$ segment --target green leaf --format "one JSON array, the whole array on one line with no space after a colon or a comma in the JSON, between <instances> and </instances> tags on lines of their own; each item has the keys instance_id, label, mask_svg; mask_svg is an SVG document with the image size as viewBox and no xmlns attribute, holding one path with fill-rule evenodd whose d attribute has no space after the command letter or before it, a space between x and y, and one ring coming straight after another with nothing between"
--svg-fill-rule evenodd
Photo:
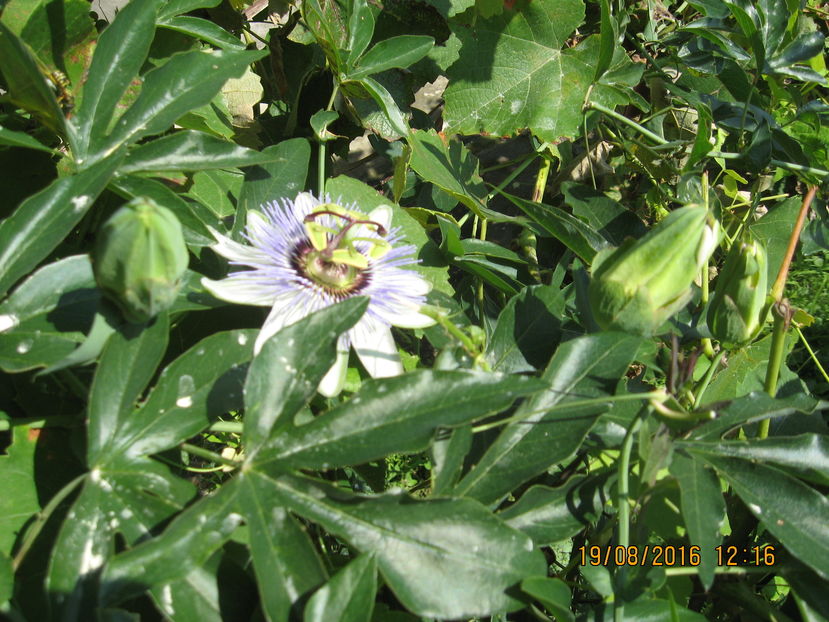
<instances>
[{"instance_id":1,"label":"green leaf","mask_svg":"<svg viewBox=\"0 0 829 622\"><path fill-rule=\"evenodd\" d=\"M193 171L220 168L242 167L279 161L281 156L276 152L268 150L260 152L240 146L232 142L223 140L202 132L185 130L151 141L131 150L119 170L120 173L179 171Z\"/></svg>"},{"instance_id":2,"label":"green leaf","mask_svg":"<svg viewBox=\"0 0 829 622\"><path fill-rule=\"evenodd\" d=\"M406 68L418 61L429 53L434 44L434 39L428 36L410 35L401 35L378 42L360 58L355 69L351 70L348 74L348 80L357 80L393 68Z\"/></svg>"},{"instance_id":3,"label":"green leaf","mask_svg":"<svg viewBox=\"0 0 829 622\"><path fill-rule=\"evenodd\" d=\"M344 539L362 553L374 555L384 580L405 607L419 616L454 619L488 615L495 612L520 608L525 605L506 592L526 576L543 574L547 568L541 553L534 550L530 539L505 525L479 504L469 499L434 499L418 501L401 494L389 494L373 497L361 497L307 477L286 476L269 481L284 503L291 511L320 524L323 528Z\"/></svg>"},{"instance_id":4,"label":"green leaf","mask_svg":"<svg viewBox=\"0 0 829 622\"><path fill-rule=\"evenodd\" d=\"M538 547L563 541L573 536L600 517L609 495L608 486L608 471L595 476L587 477L577 476L572 478L563 486L556 488L538 485L530 487L517 502L497 515L509 525L530 536Z\"/></svg>"},{"instance_id":5,"label":"green leaf","mask_svg":"<svg viewBox=\"0 0 829 622\"><path fill-rule=\"evenodd\" d=\"M159 19L167 19L174 16L190 12L202 8L209 8L214 7L220 4L222 0L167 0L159 11Z\"/></svg>"},{"instance_id":6,"label":"green leaf","mask_svg":"<svg viewBox=\"0 0 829 622\"><path fill-rule=\"evenodd\" d=\"M239 204L233 228L234 237L239 236L244 229L246 212L252 209L258 209L261 205L284 198L293 200L305 187L310 157L310 145L305 138L294 138L280 143L267 149L276 159L270 164L249 168L245 173L245 179L239 195Z\"/></svg>"},{"instance_id":7,"label":"green leaf","mask_svg":"<svg viewBox=\"0 0 829 622\"><path fill-rule=\"evenodd\" d=\"M96 465L115 440L118 430L133 413L136 401L151 379L166 350L169 330L169 324L166 314L161 314L149 325L126 324L110 337L104 349L90 390L87 426L87 464Z\"/></svg>"},{"instance_id":8,"label":"green leaf","mask_svg":"<svg viewBox=\"0 0 829 622\"><path fill-rule=\"evenodd\" d=\"M10 372L18 372L55 363L73 350L93 321L100 297L94 279L88 255L81 255L67 258L43 267L26 279L0 306L0 368Z\"/></svg>"},{"instance_id":9,"label":"green leaf","mask_svg":"<svg viewBox=\"0 0 829 622\"><path fill-rule=\"evenodd\" d=\"M4 77L10 101L33 113L48 127L57 133L65 133L65 118L53 92L49 87L46 77L42 74L35 57L24 41L12 32L4 23L0 20L0 72Z\"/></svg>"},{"instance_id":10,"label":"green leaf","mask_svg":"<svg viewBox=\"0 0 829 622\"><path fill-rule=\"evenodd\" d=\"M356 81L359 84L368 92L382 110L390 122L392 131L402 137L409 133L409 128L397 104L387 89L376 80L369 77L364 77Z\"/></svg>"},{"instance_id":11,"label":"green leaf","mask_svg":"<svg viewBox=\"0 0 829 622\"><path fill-rule=\"evenodd\" d=\"M149 397L139 410L128 417L117 433L117 450L127 456L149 455L170 448L205 429L215 417L241 408L243 383L252 354L256 330L231 330L212 334L194 345L165 368Z\"/></svg>"},{"instance_id":12,"label":"green leaf","mask_svg":"<svg viewBox=\"0 0 829 622\"><path fill-rule=\"evenodd\" d=\"M25 200L12 215L0 223L0 296L4 295L18 279L29 272L56 247L80 220L106 186L121 160L120 153L115 155L78 174L56 180L43 190Z\"/></svg>"},{"instance_id":13,"label":"green leaf","mask_svg":"<svg viewBox=\"0 0 829 622\"><path fill-rule=\"evenodd\" d=\"M539 601L556 620L562 622L574 622L575 618L570 609L572 595L568 586L562 580L543 576L525 578L521 583L522 591Z\"/></svg>"},{"instance_id":14,"label":"green leaf","mask_svg":"<svg viewBox=\"0 0 829 622\"><path fill-rule=\"evenodd\" d=\"M489 19L478 20L474 29L458 26L454 29L462 43L459 59L448 70L449 85L444 95L446 102L444 114L446 133L511 135L528 127L540 139L552 142L575 135L580 129L584 99L595 75L596 59L579 57L571 50L561 51L566 42L585 17L583 0L518 0L513 8Z\"/></svg>"},{"instance_id":15,"label":"green leaf","mask_svg":"<svg viewBox=\"0 0 829 622\"><path fill-rule=\"evenodd\" d=\"M366 0L353 0L351 8L351 14L349 18L348 31L348 47L349 53L347 61L350 66L353 66L355 62L363 53L370 43L374 32L375 24L374 13Z\"/></svg>"},{"instance_id":16,"label":"green leaf","mask_svg":"<svg viewBox=\"0 0 829 622\"><path fill-rule=\"evenodd\" d=\"M0 126L0 144L5 145L28 148L46 152L51 154L55 151L44 145L34 138L23 132L14 131Z\"/></svg>"},{"instance_id":17,"label":"green leaf","mask_svg":"<svg viewBox=\"0 0 829 622\"><path fill-rule=\"evenodd\" d=\"M20 425L12 427L11 444L4 450L6 455L0 455L0 469L6 483L4 487L5 493L0 499L0 555L10 555L24 527L41 508L38 495L38 482L35 477L35 454L37 447L37 437L39 433L25 426Z\"/></svg>"},{"instance_id":18,"label":"green leaf","mask_svg":"<svg viewBox=\"0 0 829 622\"><path fill-rule=\"evenodd\" d=\"M785 398L772 398L762 391L756 391L741 396L717 412L717 417L692 431L689 438L704 440L717 440L729 432L745 424L755 423L768 418L796 414L800 416L813 413L820 406L818 401L802 393L797 393ZM826 408L825 404L820 402L821 407Z\"/></svg>"},{"instance_id":19,"label":"green leaf","mask_svg":"<svg viewBox=\"0 0 829 622\"><path fill-rule=\"evenodd\" d=\"M336 344L340 335L358 322L368 306L368 298L359 297L349 299L311 314L298 322L284 328L267 341L251 365L244 387L245 409L244 437L246 453L251 459L266 441L293 423L293 416L316 394L317 386L336 360Z\"/></svg>"},{"instance_id":20,"label":"green leaf","mask_svg":"<svg viewBox=\"0 0 829 622\"><path fill-rule=\"evenodd\" d=\"M431 182L464 204L479 216L501 215L486 209L485 205L487 192L482 179L478 174L478 159L458 140L451 140L447 145L435 131L414 130L408 138L412 151L410 165L415 172L426 181Z\"/></svg>"},{"instance_id":21,"label":"green leaf","mask_svg":"<svg viewBox=\"0 0 829 622\"><path fill-rule=\"evenodd\" d=\"M451 492L462 474L465 458L471 448L473 436L470 426L451 429L445 434L438 435L434 440L431 447L432 461L432 496L441 496Z\"/></svg>"},{"instance_id":22,"label":"green leaf","mask_svg":"<svg viewBox=\"0 0 829 622\"><path fill-rule=\"evenodd\" d=\"M578 338L562 344L553 356L541 379L549 384L549 389L532 397L520 405L513 416L517 419L506 426L470 472L464 477L455 489L454 493L472 497L486 503L493 503L522 483L543 472L551 466L572 456L600 414L613 407L607 403L561 409L568 402L581 399L612 396L619 379L625 374L639 346L640 340L635 337L618 333L602 333Z\"/></svg>"},{"instance_id":23,"label":"green leaf","mask_svg":"<svg viewBox=\"0 0 829 622\"><path fill-rule=\"evenodd\" d=\"M715 468L731 485L757 519L798 559L809 566L825 579L829 578L829 525L824 518L829 515L829 498L798 480L773 467L742 459L717 456L703 452L697 452L689 445L687 451Z\"/></svg>"},{"instance_id":24,"label":"green leaf","mask_svg":"<svg viewBox=\"0 0 829 622\"><path fill-rule=\"evenodd\" d=\"M761 218L750 225L750 232L765 245L767 252L768 278L770 283L774 281L780 268L793 227L800 209L801 201L799 197L791 197L778 203Z\"/></svg>"},{"instance_id":25,"label":"green leaf","mask_svg":"<svg viewBox=\"0 0 829 622\"><path fill-rule=\"evenodd\" d=\"M158 26L197 38L225 50L234 50L244 49L245 45L238 39L219 25L205 19L189 16L177 16L158 19Z\"/></svg>"},{"instance_id":26,"label":"green leaf","mask_svg":"<svg viewBox=\"0 0 829 622\"><path fill-rule=\"evenodd\" d=\"M289 465L295 468L325 469L368 462L393 452L409 453L425 449L438 428L455 426L478 420L507 408L516 399L543 389L544 384L532 378L468 371L416 370L401 376L367 381L350 401L302 426L284 431L275 437L260 453L256 464L262 465L274 463L281 467Z\"/></svg>"},{"instance_id":27,"label":"green leaf","mask_svg":"<svg viewBox=\"0 0 829 622\"><path fill-rule=\"evenodd\" d=\"M759 462L763 464L775 465L793 473L799 477L812 481L820 485L829 485L829 436L811 433L790 437L772 437L761 439L709 442L694 441L689 443L678 442L677 447L692 448L694 452Z\"/></svg>"},{"instance_id":28,"label":"green leaf","mask_svg":"<svg viewBox=\"0 0 829 622\"><path fill-rule=\"evenodd\" d=\"M83 0L62 0L58 2L47 0L9 0L3 8L2 21L24 41L47 70L67 71L65 59L71 54L77 53L94 29L94 24L89 14L89 4Z\"/></svg>"},{"instance_id":29,"label":"green leaf","mask_svg":"<svg viewBox=\"0 0 829 622\"><path fill-rule=\"evenodd\" d=\"M675 452L669 468L672 475L676 477L679 484L681 496L681 510L691 545L699 546L700 562L698 572L701 583L707 591L714 582L716 564L715 547L721 543L720 529L725 517L725 507L719 479L714 471L698 461Z\"/></svg>"},{"instance_id":30,"label":"green leaf","mask_svg":"<svg viewBox=\"0 0 829 622\"><path fill-rule=\"evenodd\" d=\"M105 491L94 482L87 481L62 526L57 540L52 550L46 586L55 610L60 611L65 620L88 619L93 616L97 586L97 578L101 568L114 551L114 545L105 510Z\"/></svg>"},{"instance_id":31,"label":"green leaf","mask_svg":"<svg viewBox=\"0 0 829 622\"><path fill-rule=\"evenodd\" d=\"M561 318L564 314L564 295L557 286L539 285L523 288L518 295L511 298L499 316L487 349L487 355L493 370L508 373L531 371L545 367L561 336Z\"/></svg>"},{"instance_id":32,"label":"green leaf","mask_svg":"<svg viewBox=\"0 0 829 622\"><path fill-rule=\"evenodd\" d=\"M109 126L118 103L127 88L137 75L148 53L155 30L156 11L161 0L139 0L130 3L120 11L113 22L100 35L84 86L84 97L72 120L71 126L76 137L76 160L85 161L90 151L97 151Z\"/></svg>"},{"instance_id":33,"label":"green leaf","mask_svg":"<svg viewBox=\"0 0 829 622\"><path fill-rule=\"evenodd\" d=\"M116 124L106 142L106 146L96 151L96 157L111 152L122 144L135 142L146 136L159 133L168 129L178 118L192 109L208 103L214 97L229 78L240 76L248 65L265 55L266 51L197 51L175 54L167 63L147 73L139 96Z\"/></svg>"},{"instance_id":34,"label":"green leaf","mask_svg":"<svg viewBox=\"0 0 829 622\"><path fill-rule=\"evenodd\" d=\"M633 213L614 200L588 186L571 182L566 182L561 185L561 190L565 198L565 203L573 210L573 215L581 219L613 245L620 246L627 237L640 238L646 233L646 228L640 219Z\"/></svg>"},{"instance_id":35,"label":"green leaf","mask_svg":"<svg viewBox=\"0 0 829 622\"><path fill-rule=\"evenodd\" d=\"M283 508L270 480L252 469L245 474L239 490L239 507L250 530L251 554L263 608L270 622L287 621L303 597L326 581L327 573L305 528Z\"/></svg>"},{"instance_id":36,"label":"green leaf","mask_svg":"<svg viewBox=\"0 0 829 622\"><path fill-rule=\"evenodd\" d=\"M364 554L359 556L337 572L326 584L317 590L306 606L304 613L304 622L325 622L331 620L337 620L343 622L370 622L374 606L374 601L377 588L377 562L373 556Z\"/></svg>"},{"instance_id":37,"label":"green leaf","mask_svg":"<svg viewBox=\"0 0 829 622\"><path fill-rule=\"evenodd\" d=\"M600 51L598 61L596 65L593 81L597 82L608 69L611 64L618 39L617 24L612 14L609 0L600 0L601 15L600 22Z\"/></svg>"},{"instance_id":38,"label":"green leaf","mask_svg":"<svg viewBox=\"0 0 829 622\"><path fill-rule=\"evenodd\" d=\"M14 583L14 570L11 558L3 552L0 552L0 606L4 605L11 597L13 593Z\"/></svg>"},{"instance_id":39,"label":"green leaf","mask_svg":"<svg viewBox=\"0 0 829 622\"><path fill-rule=\"evenodd\" d=\"M550 235L557 239L589 264L597 252L608 246L607 241L596 231L592 227L561 209L534 202L499 191L500 194L509 200L526 214L531 220L539 225Z\"/></svg>"},{"instance_id":40,"label":"green leaf","mask_svg":"<svg viewBox=\"0 0 829 622\"><path fill-rule=\"evenodd\" d=\"M116 604L127 598L139 595L152 586L159 585L183 578L194 567L203 564L217 548L221 546L243 519L235 510L238 485L230 483L222 487L220 492L202 499L178 515L162 534L114 557L106 566L101 576L100 600L105 605Z\"/></svg>"}]
</instances>

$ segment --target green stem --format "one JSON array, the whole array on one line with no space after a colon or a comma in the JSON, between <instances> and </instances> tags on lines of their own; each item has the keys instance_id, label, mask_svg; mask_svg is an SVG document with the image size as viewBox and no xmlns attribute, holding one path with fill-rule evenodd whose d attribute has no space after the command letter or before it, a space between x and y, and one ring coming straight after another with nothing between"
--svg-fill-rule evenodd
<instances>
[{"instance_id":1,"label":"green stem","mask_svg":"<svg viewBox=\"0 0 829 622\"><path fill-rule=\"evenodd\" d=\"M493 190L486 196L486 201L490 200L505 188L529 166L538 154L534 153L531 154L497 186L493 186Z\"/></svg>"},{"instance_id":2,"label":"green stem","mask_svg":"<svg viewBox=\"0 0 829 622\"><path fill-rule=\"evenodd\" d=\"M699 384L695 391L695 397L693 405L694 409L697 409L701 403L704 394L714 374L725 354L725 350L720 350L712 361L705 375Z\"/></svg>"},{"instance_id":3,"label":"green stem","mask_svg":"<svg viewBox=\"0 0 829 622\"><path fill-rule=\"evenodd\" d=\"M644 393L631 393L606 397L589 398L569 401L565 403L549 406L537 411L525 412L502 419L473 427L473 433L482 432L500 426L525 420L529 417L542 412L547 413L552 413L560 411L571 411L582 407L630 401L653 400L662 401L666 398L666 394L663 390Z\"/></svg>"},{"instance_id":4,"label":"green stem","mask_svg":"<svg viewBox=\"0 0 829 622\"><path fill-rule=\"evenodd\" d=\"M587 108L596 110L636 130L641 134L652 140L658 144L667 144L671 141L667 140L642 126L634 121L615 111L596 102L589 102Z\"/></svg>"},{"instance_id":5,"label":"green stem","mask_svg":"<svg viewBox=\"0 0 829 622\"><path fill-rule=\"evenodd\" d=\"M234 460L228 459L214 452L188 443L182 443L180 446L181 449L189 454L194 455L219 464L232 467L238 467L240 463Z\"/></svg>"},{"instance_id":6,"label":"green stem","mask_svg":"<svg viewBox=\"0 0 829 622\"><path fill-rule=\"evenodd\" d=\"M771 397L775 397L779 375L784 355L784 348L788 322L788 318L783 315L775 304L772 310L774 321L771 346L764 385L765 392ZM763 439L768 437L770 425L770 419L764 419L759 423L758 438Z\"/></svg>"},{"instance_id":7,"label":"green stem","mask_svg":"<svg viewBox=\"0 0 829 622\"><path fill-rule=\"evenodd\" d=\"M13 560L13 568L17 570L45 524L54 511L74 490L79 484L83 482L87 475L87 473L78 476L68 483L53 497L42 511L38 513L36 521L32 525L26 532L22 545Z\"/></svg>"},{"instance_id":8,"label":"green stem","mask_svg":"<svg viewBox=\"0 0 829 622\"><path fill-rule=\"evenodd\" d=\"M32 429L39 429L53 427L71 428L83 424L83 419L79 417L70 415L57 415L49 417L7 418L0 418L0 432L5 432L16 426L28 426ZM212 432L221 432L239 434L243 433L243 423L234 421L219 421L210 425L208 430Z\"/></svg>"},{"instance_id":9,"label":"green stem","mask_svg":"<svg viewBox=\"0 0 829 622\"><path fill-rule=\"evenodd\" d=\"M589 102L586 108L596 110L634 129L644 136L650 139L659 145L667 145L671 142L645 128L636 122L620 114L613 110L595 102ZM822 178L829 177L829 171L774 159L769 163L773 166L796 172L808 174ZM713 158L720 158L728 160L735 160L744 157L741 153L722 152L714 150L707 153L707 156Z\"/></svg>"},{"instance_id":10,"label":"green stem","mask_svg":"<svg viewBox=\"0 0 829 622\"><path fill-rule=\"evenodd\" d=\"M794 325L795 330L804 346L809 354L812 360L816 366L826 382L829 383L829 376L826 371L823 367L813 351L800 328L796 325Z\"/></svg>"},{"instance_id":11,"label":"green stem","mask_svg":"<svg viewBox=\"0 0 829 622\"><path fill-rule=\"evenodd\" d=\"M639 416L631 422L624 439L620 454L618 468L618 491L617 504L618 532L617 545L626 550L630 543L630 523L629 486L630 464L634 435L638 428ZM614 622L624 622L624 600L618 596L614 601ZM620 566L617 570L619 580L617 585L624 586L626 574L626 566Z\"/></svg>"},{"instance_id":12,"label":"green stem","mask_svg":"<svg viewBox=\"0 0 829 622\"><path fill-rule=\"evenodd\" d=\"M326 156L326 143L323 141L319 141L318 156L318 174L317 185L320 198L324 197L325 189L325 173L327 157ZM335 84L327 105L326 110L332 110L336 97L338 93L339 85Z\"/></svg>"}]
</instances>

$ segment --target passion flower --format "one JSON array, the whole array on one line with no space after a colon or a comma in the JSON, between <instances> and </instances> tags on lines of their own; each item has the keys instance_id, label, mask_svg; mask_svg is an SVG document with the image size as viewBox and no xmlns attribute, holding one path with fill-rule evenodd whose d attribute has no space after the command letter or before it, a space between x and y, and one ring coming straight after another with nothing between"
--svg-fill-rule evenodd
<instances>
[{"instance_id":1,"label":"passion flower","mask_svg":"<svg viewBox=\"0 0 829 622\"><path fill-rule=\"evenodd\" d=\"M368 309L356 325L338 340L336 362L320 383L319 391L326 396L338 395L344 385L349 348L353 346L365 368L374 378L401 374L403 369L390 327L417 328L433 325L434 319L419 312L431 287L417 272L403 267L417 264L414 246L401 244L400 228L391 228L392 208L381 205L367 214L354 205L344 206L329 199L321 200L308 193L301 193L293 201L285 199L263 205L261 211L248 211L245 237L248 244L238 243L217 232L212 232L217 242L212 248L235 265L250 268L233 272L220 282L203 278L202 283L216 297L230 302L270 307L270 312L256 340L254 348L257 354L265 341L281 329L298 321L311 313L353 296L369 297Z\"/></svg>"}]
</instances>

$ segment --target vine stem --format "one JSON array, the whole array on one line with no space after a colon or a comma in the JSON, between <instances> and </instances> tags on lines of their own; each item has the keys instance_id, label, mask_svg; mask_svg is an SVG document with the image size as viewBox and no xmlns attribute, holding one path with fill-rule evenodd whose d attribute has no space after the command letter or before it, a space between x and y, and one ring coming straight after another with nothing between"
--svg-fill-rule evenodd
<instances>
[{"instance_id":1,"label":"vine stem","mask_svg":"<svg viewBox=\"0 0 829 622\"><path fill-rule=\"evenodd\" d=\"M806 216L817 191L817 186L811 186L804 197L798 217L789 239L788 245L777 276L770 293L774 323L772 335L772 340L764 384L764 390L770 397L775 397L779 375L785 352L785 340L790 321L790 312L783 296L789 271L799 237L805 221ZM770 419L765 419L759 423L758 437L762 439L768 437L770 426Z\"/></svg>"},{"instance_id":2,"label":"vine stem","mask_svg":"<svg viewBox=\"0 0 829 622\"><path fill-rule=\"evenodd\" d=\"M630 516L629 493L630 460L632 451L634 435L639 426L640 420L638 415L631 423L624 438L620 454L618 468L618 495L617 500L618 534L617 545L627 550L630 543ZM624 622L624 601L617 597L614 601L614 622ZM620 566L617 570L617 587L623 586L627 574L625 566Z\"/></svg>"},{"instance_id":3,"label":"vine stem","mask_svg":"<svg viewBox=\"0 0 829 622\"><path fill-rule=\"evenodd\" d=\"M714 374L725 354L725 350L721 349L715 356L705 374L699 386L695 392L695 396L693 405L694 409L698 408L705 392L712 379Z\"/></svg>"},{"instance_id":4,"label":"vine stem","mask_svg":"<svg viewBox=\"0 0 829 622\"><path fill-rule=\"evenodd\" d=\"M672 142L667 140L621 114L596 102L590 102L584 107L587 109L592 109L600 112L634 129L642 135L650 139L658 145L667 145ZM776 167L785 169L791 171L812 175L823 178L829 177L829 171L774 159L771 159L770 165ZM742 158L743 154L713 150L708 152L708 156L714 158L721 158L727 160L734 160Z\"/></svg>"},{"instance_id":5,"label":"vine stem","mask_svg":"<svg viewBox=\"0 0 829 622\"><path fill-rule=\"evenodd\" d=\"M318 159L318 177L317 184L320 197L322 199L325 193L325 175L327 150L325 141L319 140ZM333 90L326 107L326 111L332 110L339 89L339 85L335 83Z\"/></svg>"},{"instance_id":6,"label":"vine stem","mask_svg":"<svg viewBox=\"0 0 829 622\"><path fill-rule=\"evenodd\" d=\"M12 563L14 569L17 570L45 524L55 510L75 489L80 484L86 479L87 473L83 473L75 478L67 484L55 495L52 498L40 513L38 513L38 518L26 532L23 542Z\"/></svg>"},{"instance_id":7,"label":"vine stem","mask_svg":"<svg viewBox=\"0 0 829 622\"><path fill-rule=\"evenodd\" d=\"M192 455L198 456L216 463L236 468L240 466L240 462L226 458L214 452L188 443L183 443L178 447L182 450Z\"/></svg>"}]
</instances>

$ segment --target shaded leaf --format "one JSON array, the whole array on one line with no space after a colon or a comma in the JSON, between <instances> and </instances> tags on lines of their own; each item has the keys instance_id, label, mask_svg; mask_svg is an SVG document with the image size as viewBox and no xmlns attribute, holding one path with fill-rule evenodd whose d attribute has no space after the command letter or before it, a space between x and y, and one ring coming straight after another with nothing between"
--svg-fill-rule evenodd
<instances>
[{"instance_id":1,"label":"shaded leaf","mask_svg":"<svg viewBox=\"0 0 829 622\"><path fill-rule=\"evenodd\" d=\"M490 19L478 20L474 29L458 26L454 29L462 43L459 59L448 69L449 85L444 95L446 102L444 114L448 133L511 135L527 127L542 140L555 141L576 134L581 123L584 99L595 73L596 59L577 58L570 50L561 51L565 43L584 18L584 3L580 0L518 0L512 9Z\"/></svg>"},{"instance_id":2,"label":"shaded leaf","mask_svg":"<svg viewBox=\"0 0 829 622\"><path fill-rule=\"evenodd\" d=\"M824 519L829 513L829 500L822 494L798 480L772 467L736 458L728 458L695 451L688 446L689 453L711 465L728 481L750 510L785 547L802 562L809 566L825 579L829 578L829 524Z\"/></svg>"},{"instance_id":3,"label":"shaded leaf","mask_svg":"<svg viewBox=\"0 0 829 622\"><path fill-rule=\"evenodd\" d=\"M310 599L305 609L303 618L305 622L325 622L329 620L337 620L343 622L369 622L374 608L374 601L377 588L377 563L372 555L361 555L341 569L323 586Z\"/></svg>"},{"instance_id":4,"label":"shaded leaf","mask_svg":"<svg viewBox=\"0 0 829 622\"><path fill-rule=\"evenodd\" d=\"M719 479L714 471L698 461L680 454L674 454L669 468L672 475L676 477L679 484L681 496L681 510L691 545L698 546L700 555L699 578L705 589L709 589L713 583L717 561L714 548L721 542L720 529L725 518L725 507Z\"/></svg>"},{"instance_id":5,"label":"shaded leaf","mask_svg":"<svg viewBox=\"0 0 829 622\"><path fill-rule=\"evenodd\" d=\"M455 488L455 493L475 498L485 503L493 503L522 483L573 455L600 414L608 411L613 403L597 404L564 410L560 408L568 402L580 399L612 396L619 379L624 375L639 346L640 340L636 337L614 333L603 333L578 338L560 345L541 378L550 387L521 404L513 416L514 422L507 424L474 467Z\"/></svg>"},{"instance_id":6,"label":"shaded leaf","mask_svg":"<svg viewBox=\"0 0 829 622\"><path fill-rule=\"evenodd\" d=\"M120 153L115 155L77 174L55 180L48 187L25 200L12 215L0 223L0 297L19 279L29 272L56 247L80 220L106 186L121 160Z\"/></svg>"},{"instance_id":7,"label":"shaded leaf","mask_svg":"<svg viewBox=\"0 0 829 622\"><path fill-rule=\"evenodd\" d=\"M329 531L347 540L364 554L373 554L386 583L409 610L421 616L444 618L461 618L520 608L524 605L506 591L526 576L545 573L546 565L540 552L534 551L530 539L503 524L483 507L470 499L434 499L419 502L400 494L390 494L374 497L359 497L313 479L288 476L270 481L285 505L298 514L317 522Z\"/></svg>"}]
</instances>

